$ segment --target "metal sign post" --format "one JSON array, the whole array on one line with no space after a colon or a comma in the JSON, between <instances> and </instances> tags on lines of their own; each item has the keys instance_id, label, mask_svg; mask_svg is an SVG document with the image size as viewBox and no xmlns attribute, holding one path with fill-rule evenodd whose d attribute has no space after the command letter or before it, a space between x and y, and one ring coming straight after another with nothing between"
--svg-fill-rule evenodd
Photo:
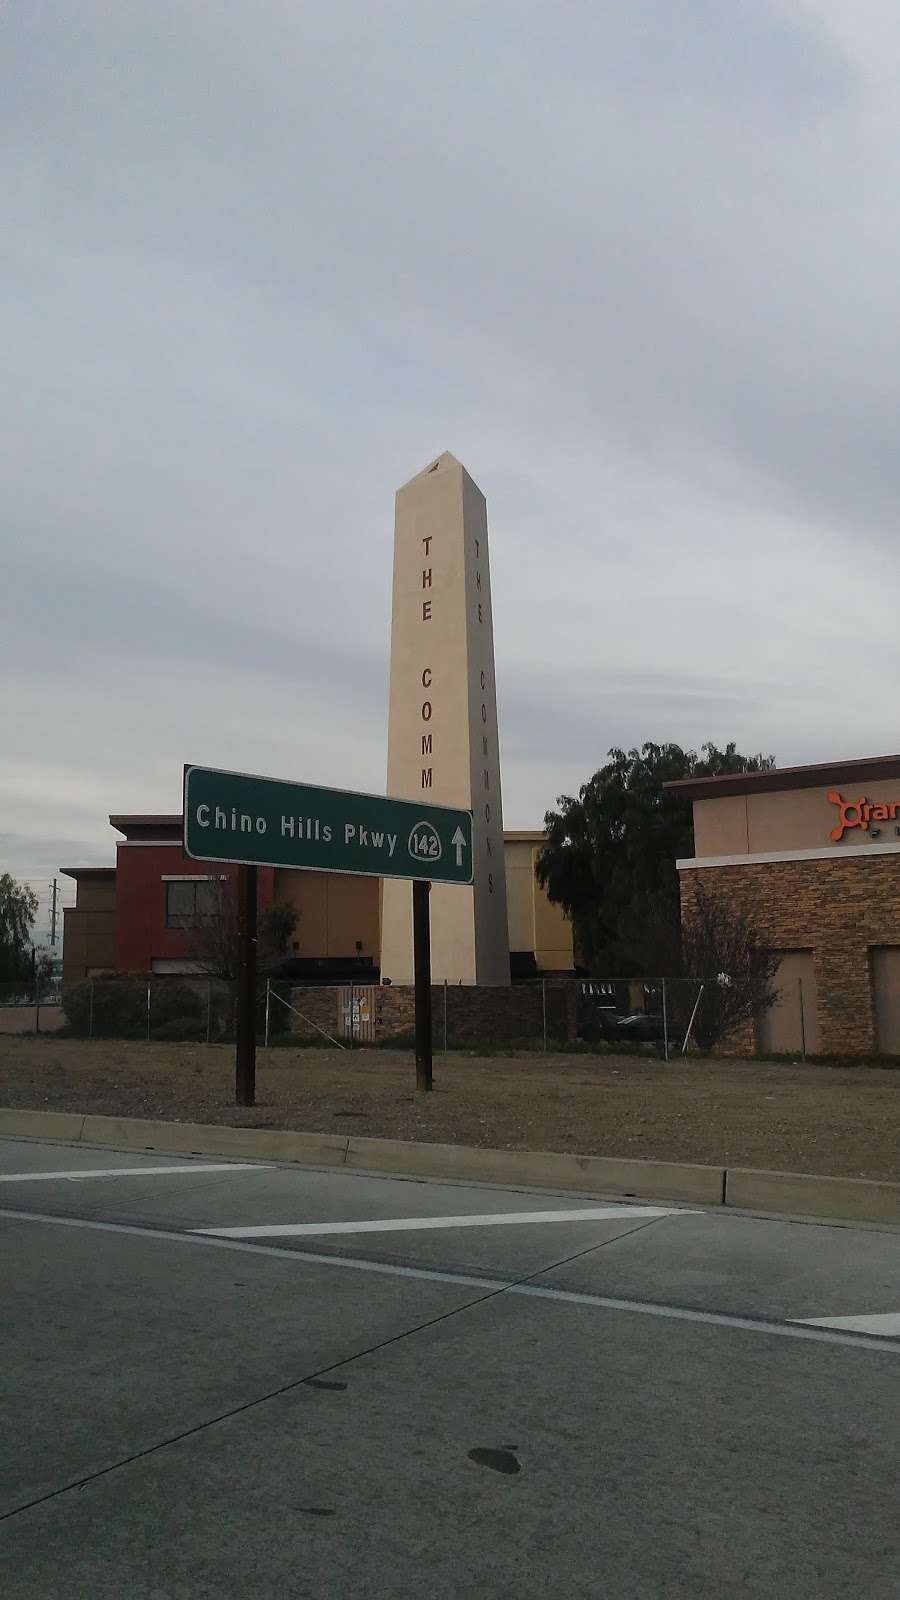
<instances>
[{"instance_id":1,"label":"metal sign post","mask_svg":"<svg viewBox=\"0 0 900 1600\"><path fill-rule=\"evenodd\" d=\"M250 1107L255 1104L256 1032L256 946L257 924L257 871L255 866L241 865L238 874L238 922L239 964L236 999L236 1061L235 1098L238 1105Z\"/></svg>"},{"instance_id":2,"label":"metal sign post","mask_svg":"<svg viewBox=\"0 0 900 1600\"><path fill-rule=\"evenodd\" d=\"M416 1090L431 1092L433 1087L432 1014L430 933L430 882L416 880L413 884L413 935L414 953Z\"/></svg>"}]
</instances>

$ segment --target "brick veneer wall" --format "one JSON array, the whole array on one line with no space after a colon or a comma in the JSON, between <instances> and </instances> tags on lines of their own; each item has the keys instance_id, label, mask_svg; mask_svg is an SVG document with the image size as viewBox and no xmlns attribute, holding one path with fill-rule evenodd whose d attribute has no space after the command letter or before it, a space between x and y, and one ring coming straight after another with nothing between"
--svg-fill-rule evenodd
<instances>
[{"instance_id":1,"label":"brick veneer wall","mask_svg":"<svg viewBox=\"0 0 900 1600\"><path fill-rule=\"evenodd\" d=\"M321 1030L336 1037L339 1018L339 991L335 986L302 987L292 987L288 994L289 1003L296 1009L289 1013L289 1027L291 1032L303 1037L321 1036Z\"/></svg>"},{"instance_id":2,"label":"brick veneer wall","mask_svg":"<svg viewBox=\"0 0 900 1600\"><path fill-rule=\"evenodd\" d=\"M447 986L447 1037L454 1043L508 1043L541 1041L543 1032L543 1004L541 984L500 987ZM414 987L397 985L375 988L375 1036L377 1040L414 1030ZM577 1036L577 986L574 982L546 983L547 1029L549 1039L569 1041ZM297 987L291 990L290 1002L311 1021L333 1034L339 1025L337 990L333 987ZM443 1042L444 986L432 986L433 1033L436 1044ZM291 1013L291 1030L310 1037L316 1030Z\"/></svg>"},{"instance_id":3,"label":"brick veneer wall","mask_svg":"<svg viewBox=\"0 0 900 1600\"><path fill-rule=\"evenodd\" d=\"M823 1054L864 1054L875 1048L875 1027L869 946L900 944L900 855L778 862L690 869L680 874L682 916L689 916L699 882L741 909L767 944L777 950L811 949L813 953Z\"/></svg>"}]
</instances>

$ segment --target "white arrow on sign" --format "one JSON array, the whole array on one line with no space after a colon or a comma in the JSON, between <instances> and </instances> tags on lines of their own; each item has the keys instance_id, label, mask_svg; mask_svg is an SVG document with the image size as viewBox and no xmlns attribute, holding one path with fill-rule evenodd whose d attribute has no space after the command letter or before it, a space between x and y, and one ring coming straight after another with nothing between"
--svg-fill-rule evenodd
<instances>
[{"instance_id":1,"label":"white arrow on sign","mask_svg":"<svg viewBox=\"0 0 900 1600\"><path fill-rule=\"evenodd\" d=\"M457 866L462 866L463 856L463 850L467 844L462 829L458 826L452 838L451 843L456 847L456 862Z\"/></svg>"}]
</instances>

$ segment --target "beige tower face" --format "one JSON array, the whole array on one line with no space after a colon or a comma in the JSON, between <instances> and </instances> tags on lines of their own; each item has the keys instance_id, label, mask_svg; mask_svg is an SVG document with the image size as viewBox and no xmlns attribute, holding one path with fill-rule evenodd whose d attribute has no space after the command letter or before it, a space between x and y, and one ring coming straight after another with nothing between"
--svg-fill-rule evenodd
<instances>
[{"instance_id":1,"label":"beige tower face","mask_svg":"<svg viewBox=\"0 0 900 1600\"><path fill-rule=\"evenodd\" d=\"M474 886L434 885L431 898L433 981L469 984L509 984L509 952L486 502L476 484L453 455L445 454L400 490L396 496L387 795L473 809L474 815ZM387 879L383 886L381 972L394 983L413 982L411 884Z\"/></svg>"}]
</instances>

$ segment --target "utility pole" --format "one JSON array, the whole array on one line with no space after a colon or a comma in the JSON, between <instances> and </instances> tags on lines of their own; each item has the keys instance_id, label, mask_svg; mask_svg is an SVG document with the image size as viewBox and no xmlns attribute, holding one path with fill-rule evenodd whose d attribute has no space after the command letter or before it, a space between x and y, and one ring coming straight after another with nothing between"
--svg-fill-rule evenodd
<instances>
[{"instance_id":1,"label":"utility pole","mask_svg":"<svg viewBox=\"0 0 900 1600\"><path fill-rule=\"evenodd\" d=\"M52 948L56 946L57 908L58 880L55 876L51 884L52 894L51 923L51 933L50 942Z\"/></svg>"}]
</instances>

